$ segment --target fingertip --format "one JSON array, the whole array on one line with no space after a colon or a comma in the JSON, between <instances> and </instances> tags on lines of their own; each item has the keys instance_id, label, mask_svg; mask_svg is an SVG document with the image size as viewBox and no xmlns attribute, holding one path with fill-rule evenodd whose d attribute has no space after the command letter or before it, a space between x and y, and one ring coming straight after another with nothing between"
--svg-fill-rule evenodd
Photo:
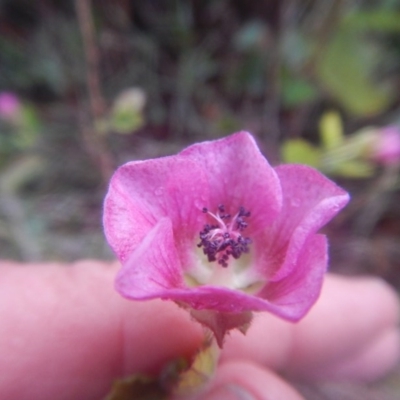
<instances>
[{"instance_id":1,"label":"fingertip","mask_svg":"<svg viewBox=\"0 0 400 400\"><path fill-rule=\"evenodd\" d=\"M288 322L269 313L256 313L246 334L241 333L237 330L233 330L226 339L221 356L221 361L244 360L248 360L253 362L275 370L281 370L285 365L290 354L289 353L293 339L293 324Z\"/></svg>"},{"instance_id":2,"label":"fingertip","mask_svg":"<svg viewBox=\"0 0 400 400\"><path fill-rule=\"evenodd\" d=\"M204 340L204 332L200 325L192 320L187 312L170 301L154 300L132 304L132 301L124 300L128 308L121 317L122 324L120 341L122 346L122 374L127 375L138 372L145 373L157 373L170 361L182 357L190 358L199 348Z\"/></svg>"},{"instance_id":3,"label":"fingertip","mask_svg":"<svg viewBox=\"0 0 400 400\"><path fill-rule=\"evenodd\" d=\"M220 365L217 373L211 384L210 388L201 399L208 400L229 400L233 399L248 400L305 400L296 390L280 377L271 371L249 361L229 361Z\"/></svg>"},{"instance_id":4,"label":"fingertip","mask_svg":"<svg viewBox=\"0 0 400 400\"><path fill-rule=\"evenodd\" d=\"M385 376L398 365L400 354L400 333L398 328L393 328L385 331L372 341L363 349L356 354L352 354L348 358L325 370L322 377L326 379L339 380L362 381L374 381Z\"/></svg>"},{"instance_id":5,"label":"fingertip","mask_svg":"<svg viewBox=\"0 0 400 400\"><path fill-rule=\"evenodd\" d=\"M162 301L134 302L121 298L113 288L113 281L118 265L93 261L83 261L70 266L58 264L18 265L10 263L0 263L2 278L0 282L0 351L0 397L37 399L48 398L67 398L82 399L101 398L110 387L114 379L126 374L156 372L168 361L193 354L202 342L202 329L188 317L186 312L171 302ZM15 380L21 383L15 386Z\"/></svg>"},{"instance_id":6,"label":"fingertip","mask_svg":"<svg viewBox=\"0 0 400 400\"><path fill-rule=\"evenodd\" d=\"M384 333L397 327L399 319L399 303L397 295L393 289L381 279L368 277L352 278L328 275L319 300L307 316L294 327L293 346L287 369L293 375L304 377L313 376L317 373L320 376L329 371L331 367L349 359L350 355L359 354L377 338ZM385 370L386 355L382 352L376 352L375 367ZM368 366L361 366L360 373Z\"/></svg>"},{"instance_id":7,"label":"fingertip","mask_svg":"<svg viewBox=\"0 0 400 400\"><path fill-rule=\"evenodd\" d=\"M400 306L398 294L392 286L382 278L374 276L354 277L346 277L332 274L328 274L326 278L326 282L323 289L326 293L322 298L326 300L328 296L338 299L343 298L342 303L346 302L353 306L358 307L363 303L363 309L369 308L371 313L376 310L381 311L379 314L381 323L388 325L398 324L400 320Z\"/></svg>"}]
</instances>

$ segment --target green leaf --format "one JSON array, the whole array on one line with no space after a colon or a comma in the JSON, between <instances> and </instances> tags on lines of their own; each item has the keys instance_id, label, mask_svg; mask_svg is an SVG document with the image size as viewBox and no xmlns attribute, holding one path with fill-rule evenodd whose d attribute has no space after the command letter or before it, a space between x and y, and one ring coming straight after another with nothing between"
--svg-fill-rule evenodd
<instances>
[{"instance_id":1,"label":"green leaf","mask_svg":"<svg viewBox=\"0 0 400 400\"><path fill-rule=\"evenodd\" d=\"M33 132L37 132L39 131L41 127L41 123L39 119L36 111L35 108L29 105L24 104L21 108L21 120L20 122L23 129L29 130Z\"/></svg>"},{"instance_id":2,"label":"green leaf","mask_svg":"<svg viewBox=\"0 0 400 400\"><path fill-rule=\"evenodd\" d=\"M349 178L366 178L370 177L374 174L375 170L374 166L371 163L357 160L358 161L353 161L343 162L332 174L338 175Z\"/></svg>"},{"instance_id":3,"label":"green leaf","mask_svg":"<svg viewBox=\"0 0 400 400\"><path fill-rule=\"evenodd\" d=\"M309 102L317 98L318 93L315 87L303 79L292 77L288 75L284 75L282 78L282 101L285 106L290 107L295 107L302 104Z\"/></svg>"},{"instance_id":4,"label":"green leaf","mask_svg":"<svg viewBox=\"0 0 400 400\"><path fill-rule=\"evenodd\" d=\"M341 103L344 108L349 112L358 116L369 116L374 115L384 110L389 104L393 96L393 92L392 88L385 86L374 81L373 76L377 63L382 54L372 44L365 41L357 34L344 29L340 29L332 40L328 43L325 50L321 55L318 60L316 71L320 82L329 94Z\"/></svg>"},{"instance_id":5,"label":"green leaf","mask_svg":"<svg viewBox=\"0 0 400 400\"><path fill-rule=\"evenodd\" d=\"M400 13L391 11L383 10L376 10L372 11L365 11L352 13L347 16L344 21L345 27L352 30L358 29L359 30L373 30L381 32L393 33L400 32Z\"/></svg>"},{"instance_id":6,"label":"green leaf","mask_svg":"<svg viewBox=\"0 0 400 400\"><path fill-rule=\"evenodd\" d=\"M247 51L250 49L258 49L262 46L266 39L268 33L266 25L260 20L252 20L245 24L236 34L233 39L234 45L239 51Z\"/></svg>"},{"instance_id":7,"label":"green leaf","mask_svg":"<svg viewBox=\"0 0 400 400\"><path fill-rule=\"evenodd\" d=\"M117 133L124 134L129 134L134 132L143 126L144 120L141 112L137 111L133 109L130 110L124 109L118 110L112 115L110 122L110 128Z\"/></svg>"},{"instance_id":8,"label":"green leaf","mask_svg":"<svg viewBox=\"0 0 400 400\"><path fill-rule=\"evenodd\" d=\"M144 122L143 110L145 106L147 97L145 92L139 87L131 87L120 92L114 101L110 115L107 119L103 120L97 121L99 132L103 133L107 133L107 130L111 130L117 133L124 134L132 133L143 126Z\"/></svg>"},{"instance_id":9,"label":"green leaf","mask_svg":"<svg viewBox=\"0 0 400 400\"><path fill-rule=\"evenodd\" d=\"M317 148L306 141L302 139L292 139L294 140L289 140L284 143L281 149L283 162L290 163L306 164L314 167L319 168L320 162L321 151Z\"/></svg>"},{"instance_id":10,"label":"green leaf","mask_svg":"<svg viewBox=\"0 0 400 400\"><path fill-rule=\"evenodd\" d=\"M8 165L2 172L0 176L0 190L6 193L14 193L21 189L24 185L40 176L44 169L45 165L43 161L40 157L32 155L23 155L22 157L18 158Z\"/></svg>"},{"instance_id":11,"label":"green leaf","mask_svg":"<svg viewBox=\"0 0 400 400\"><path fill-rule=\"evenodd\" d=\"M323 114L320 120L319 129L322 145L326 149L331 149L337 147L343 143L344 137L343 132L342 121L339 113L334 111L328 111Z\"/></svg>"}]
</instances>

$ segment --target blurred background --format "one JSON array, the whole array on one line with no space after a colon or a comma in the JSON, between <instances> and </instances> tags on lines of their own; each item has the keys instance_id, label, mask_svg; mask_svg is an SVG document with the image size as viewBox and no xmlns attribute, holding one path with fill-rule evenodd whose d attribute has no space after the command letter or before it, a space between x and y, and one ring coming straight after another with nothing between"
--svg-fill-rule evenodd
<instances>
[{"instance_id":1,"label":"blurred background","mask_svg":"<svg viewBox=\"0 0 400 400\"><path fill-rule=\"evenodd\" d=\"M26 261L49 260L71 261L90 257L108 259L113 257L103 237L101 221L102 202L111 172L123 162L175 153L192 142L217 138L242 129L252 131L271 163L302 162L318 168L352 193L352 202L325 230L331 242L331 270L350 275L370 273L383 277L400 290L400 198L399 194L400 148L400 0L269 0L248 2L239 0L96 0L0 0L0 257ZM310 399L395 399L400 397L400 383L392 377L380 385L366 388L352 385L336 387L302 388Z\"/></svg>"}]
</instances>

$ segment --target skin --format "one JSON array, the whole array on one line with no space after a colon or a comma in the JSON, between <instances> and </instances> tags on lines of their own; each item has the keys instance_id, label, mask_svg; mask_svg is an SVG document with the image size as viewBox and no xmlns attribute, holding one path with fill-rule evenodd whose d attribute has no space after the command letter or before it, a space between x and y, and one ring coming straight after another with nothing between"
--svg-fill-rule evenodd
<instances>
[{"instance_id":1,"label":"skin","mask_svg":"<svg viewBox=\"0 0 400 400\"><path fill-rule=\"evenodd\" d=\"M203 337L202 328L188 318L188 313L171 302L157 300L142 302L134 302L123 299L113 290L113 280L119 265L92 261L83 261L67 267L59 264L21 265L10 262L0 262L0 398L39 400L48 398L86 400L103 398L115 378L137 372L157 373L166 362L179 356L189 356L195 352ZM257 314L246 336L234 331L226 340L217 372L206 393L201 395L200 399L275 399L298 400L303 398L278 373L298 379L346 379L370 382L388 373L398 361L400 352L400 337L398 327L399 306L397 297L393 290L381 280L373 278L344 278L328 274L320 299L305 318L297 324L288 323L267 313Z\"/></svg>"}]
</instances>

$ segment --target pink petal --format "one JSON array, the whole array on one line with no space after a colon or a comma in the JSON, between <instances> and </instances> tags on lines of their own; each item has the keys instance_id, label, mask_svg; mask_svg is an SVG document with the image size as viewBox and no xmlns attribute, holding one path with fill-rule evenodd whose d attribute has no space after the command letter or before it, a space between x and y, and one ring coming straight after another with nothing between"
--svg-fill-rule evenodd
<instances>
[{"instance_id":1,"label":"pink petal","mask_svg":"<svg viewBox=\"0 0 400 400\"><path fill-rule=\"evenodd\" d=\"M10 92L0 92L0 117L9 118L11 118L17 114L21 107L21 104L18 98L14 93Z\"/></svg>"},{"instance_id":2,"label":"pink petal","mask_svg":"<svg viewBox=\"0 0 400 400\"><path fill-rule=\"evenodd\" d=\"M299 255L295 266L291 274L278 282L269 282L258 295L267 299L271 303L270 311L277 315L290 320L296 321L303 317L315 302L319 296L323 280L327 267L328 258L327 253L327 241L325 235L313 235L308 238Z\"/></svg>"},{"instance_id":3,"label":"pink petal","mask_svg":"<svg viewBox=\"0 0 400 400\"><path fill-rule=\"evenodd\" d=\"M400 160L400 132L398 126L388 126L383 128L377 132L377 136L374 148L372 157L378 162L382 163L384 165L389 165L398 163Z\"/></svg>"},{"instance_id":4,"label":"pink petal","mask_svg":"<svg viewBox=\"0 0 400 400\"><path fill-rule=\"evenodd\" d=\"M297 263L298 255L308 237L324 225L346 205L349 199L349 195L335 184L317 171L309 167L301 165L283 165L275 168L281 183L283 195L283 206L280 214L271 228L266 231L265 237L261 239L263 243L267 243L267 247L257 251L266 274L270 276L270 280L277 281L290 274ZM259 253L264 250L264 254Z\"/></svg>"},{"instance_id":5,"label":"pink petal","mask_svg":"<svg viewBox=\"0 0 400 400\"><path fill-rule=\"evenodd\" d=\"M153 228L119 272L116 279L116 288L123 296L137 300L143 300L155 298L168 299L183 303L196 310L210 310L223 313L240 313L248 311L269 311L287 319L296 320L302 317L315 301L319 294L327 262L327 246L325 237L321 235L314 235L309 239L298 257L298 263L292 274L276 283L268 283L258 296L249 295L243 292L219 286L202 286L191 288L183 286L182 271L179 256L174 243L171 221L165 217Z\"/></svg>"},{"instance_id":6,"label":"pink petal","mask_svg":"<svg viewBox=\"0 0 400 400\"><path fill-rule=\"evenodd\" d=\"M125 261L148 233L160 219L166 216L171 218L177 240L184 236L186 240L191 239L200 231L203 223L202 207L208 202L208 185L203 171L198 165L189 159L175 156L151 160L131 162L120 167L113 176L105 201L103 222L106 236L109 243L121 261Z\"/></svg>"},{"instance_id":7,"label":"pink petal","mask_svg":"<svg viewBox=\"0 0 400 400\"><path fill-rule=\"evenodd\" d=\"M229 206L228 212L236 213L241 205L251 212L251 223L248 231L260 229L270 224L276 217L281 207L282 197L280 185L275 172L261 153L253 137L248 132L240 132L222 139L193 145L182 151L179 155L187 157L201 165L206 174L210 189L210 204L204 205L215 211L219 204Z\"/></svg>"},{"instance_id":8,"label":"pink petal","mask_svg":"<svg viewBox=\"0 0 400 400\"><path fill-rule=\"evenodd\" d=\"M120 270L117 275L115 283L117 291L128 298L137 299L145 299L158 297L170 288L176 288L182 286L182 274L179 256L175 247L174 239L171 220L163 217L147 235Z\"/></svg>"}]
</instances>

